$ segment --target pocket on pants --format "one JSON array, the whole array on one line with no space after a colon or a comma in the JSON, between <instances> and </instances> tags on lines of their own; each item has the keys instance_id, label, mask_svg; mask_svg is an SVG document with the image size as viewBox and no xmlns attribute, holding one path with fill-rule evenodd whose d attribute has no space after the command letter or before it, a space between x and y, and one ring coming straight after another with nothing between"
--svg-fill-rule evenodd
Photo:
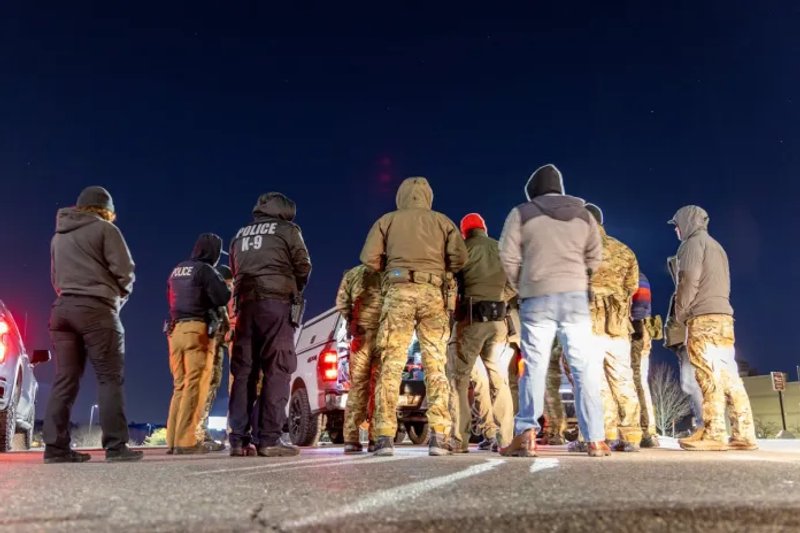
<instances>
[{"instance_id":1,"label":"pocket on pants","mask_svg":"<svg viewBox=\"0 0 800 533\"><path fill-rule=\"evenodd\" d=\"M277 358L276 363L277 368L283 372L288 374L292 374L296 371L297 367L297 359L296 354L292 351L285 351Z\"/></svg>"}]
</instances>

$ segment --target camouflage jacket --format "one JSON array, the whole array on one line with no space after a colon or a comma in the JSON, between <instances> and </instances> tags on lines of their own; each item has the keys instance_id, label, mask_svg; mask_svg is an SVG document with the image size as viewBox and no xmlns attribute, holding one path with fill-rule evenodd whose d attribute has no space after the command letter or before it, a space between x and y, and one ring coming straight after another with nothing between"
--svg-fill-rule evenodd
<instances>
[{"instance_id":1,"label":"camouflage jacket","mask_svg":"<svg viewBox=\"0 0 800 533\"><path fill-rule=\"evenodd\" d=\"M601 226L600 230L603 244L603 261L592 276L591 283L594 296L591 307L595 333L613 336L625 336L631 333L630 317L632 296L637 291L639 282L639 269L637 260L632 250L620 241L608 235Z\"/></svg>"},{"instance_id":2,"label":"camouflage jacket","mask_svg":"<svg viewBox=\"0 0 800 533\"><path fill-rule=\"evenodd\" d=\"M364 328L372 329L377 328L380 318L382 302L381 293L381 274L374 271L363 265L359 265L345 272L337 293L336 302L336 308L348 321Z\"/></svg>"}]
</instances>

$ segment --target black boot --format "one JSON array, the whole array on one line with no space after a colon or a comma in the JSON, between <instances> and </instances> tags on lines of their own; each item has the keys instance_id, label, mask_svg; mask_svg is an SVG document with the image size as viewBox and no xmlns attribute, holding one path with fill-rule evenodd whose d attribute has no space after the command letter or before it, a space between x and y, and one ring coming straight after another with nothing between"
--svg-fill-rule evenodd
<instances>
[{"instance_id":1,"label":"black boot","mask_svg":"<svg viewBox=\"0 0 800 533\"><path fill-rule=\"evenodd\" d=\"M106 462L133 462L142 460L144 455L143 451L132 450L127 445L117 450L106 450Z\"/></svg>"},{"instance_id":2,"label":"black boot","mask_svg":"<svg viewBox=\"0 0 800 533\"><path fill-rule=\"evenodd\" d=\"M497 447L497 442L495 438L485 438L478 444L477 451L496 451Z\"/></svg>"},{"instance_id":3,"label":"black boot","mask_svg":"<svg viewBox=\"0 0 800 533\"><path fill-rule=\"evenodd\" d=\"M280 438L276 443L270 446L260 446L258 449L258 455L262 457L281 457L296 456L300 454L300 448L285 442Z\"/></svg>"},{"instance_id":4,"label":"black boot","mask_svg":"<svg viewBox=\"0 0 800 533\"><path fill-rule=\"evenodd\" d=\"M231 445L230 452L230 457L253 457L257 456L257 451L255 446L251 444L245 445Z\"/></svg>"},{"instance_id":5,"label":"black boot","mask_svg":"<svg viewBox=\"0 0 800 533\"><path fill-rule=\"evenodd\" d=\"M344 447L344 454L355 454L363 452L363 447L361 443L346 443Z\"/></svg>"},{"instance_id":6,"label":"black boot","mask_svg":"<svg viewBox=\"0 0 800 533\"><path fill-rule=\"evenodd\" d=\"M89 461L91 459L91 455L87 453L82 453L70 450L65 453L63 452L50 452L46 450L44 454L44 464L69 463L81 463Z\"/></svg>"}]
</instances>

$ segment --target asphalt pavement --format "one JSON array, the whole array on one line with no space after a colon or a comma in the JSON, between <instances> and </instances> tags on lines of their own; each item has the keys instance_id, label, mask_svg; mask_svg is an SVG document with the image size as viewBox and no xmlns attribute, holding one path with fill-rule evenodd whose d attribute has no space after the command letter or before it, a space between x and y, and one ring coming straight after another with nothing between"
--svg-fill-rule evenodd
<instances>
[{"instance_id":1,"label":"asphalt pavement","mask_svg":"<svg viewBox=\"0 0 800 533\"><path fill-rule=\"evenodd\" d=\"M381 532L408 531L636 531L793 531L800 531L800 442L770 442L757 452L684 452L671 447L597 459L568 453L564 447L542 447L537 459L512 459L485 452L442 458L428 457L424 447L399 446L395 457L344 456L340 447L306 448L298 458L230 458L223 453L200 456L167 456L164 450L148 450L144 462L132 464L107 464L98 450L90 463L70 465L43 465L40 452L14 453L0 455L0 531L358 531Z\"/></svg>"}]
</instances>

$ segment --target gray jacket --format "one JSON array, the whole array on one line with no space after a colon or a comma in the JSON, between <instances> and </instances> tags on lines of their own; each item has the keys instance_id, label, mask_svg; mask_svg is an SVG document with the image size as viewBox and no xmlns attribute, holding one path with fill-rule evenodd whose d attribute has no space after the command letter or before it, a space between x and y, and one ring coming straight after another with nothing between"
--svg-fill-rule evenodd
<instances>
[{"instance_id":1,"label":"gray jacket","mask_svg":"<svg viewBox=\"0 0 800 533\"><path fill-rule=\"evenodd\" d=\"M697 206L685 206L677 212L672 221L680 230L682 243L677 252L678 281L675 297L675 319L683 325L693 318L704 315L713 314L734 315L730 302L730 275L728 257L722 246L707 232L709 217L705 210Z\"/></svg>"},{"instance_id":2,"label":"gray jacket","mask_svg":"<svg viewBox=\"0 0 800 533\"><path fill-rule=\"evenodd\" d=\"M513 209L507 218L500 241L500 256L510 284L517 289L521 299L564 292L587 291L589 282L587 270L595 270L602 263L602 240L596 221L586 209L584 200L567 195L550 194L536 197L532 200Z\"/></svg>"},{"instance_id":3,"label":"gray jacket","mask_svg":"<svg viewBox=\"0 0 800 533\"><path fill-rule=\"evenodd\" d=\"M89 296L103 301L118 310L123 306L132 291L134 280L134 263L126 243L119 229L113 224L104 220L97 215L72 208L59 209L57 216L56 231L51 243L51 281L58 296L65 295Z\"/></svg>"}]
</instances>

